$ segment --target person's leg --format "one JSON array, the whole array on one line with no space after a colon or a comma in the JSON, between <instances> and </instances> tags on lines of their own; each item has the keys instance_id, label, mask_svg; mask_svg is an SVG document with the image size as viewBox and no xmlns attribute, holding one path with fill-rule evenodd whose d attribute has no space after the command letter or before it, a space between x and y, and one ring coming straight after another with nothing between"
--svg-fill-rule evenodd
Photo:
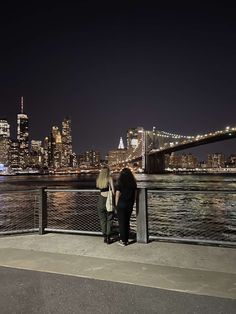
<instances>
[{"instance_id":1,"label":"person's leg","mask_svg":"<svg viewBox=\"0 0 236 314\"><path fill-rule=\"evenodd\" d=\"M127 209L126 222L125 231L126 229L126 236L127 242L128 242L130 230L130 220L133 208L134 207L131 207Z\"/></svg>"},{"instance_id":2,"label":"person's leg","mask_svg":"<svg viewBox=\"0 0 236 314\"><path fill-rule=\"evenodd\" d=\"M117 212L119 227L120 239L122 242L126 242L125 239L125 209L123 208L119 208L118 207Z\"/></svg>"},{"instance_id":3,"label":"person's leg","mask_svg":"<svg viewBox=\"0 0 236 314\"><path fill-rule=\"evenodd\" d=\"M129 233L129 222L130 216L128 208L126 208L124 215L124 242L127 243L128 243Z\"/></svg>"},{"instance_id":4,"label":"person's leg","mask_svg":"<svg viewBox=\"0 0 236 314\"><path fill-rule=\"evenodd\" d=\"M106 222L107 220L106 232L107 236L108 236L110 237L112 229L113 213L114 212L107 212L107 218Z\"/></svg>"},{"instance_id":5,"label":"person's leg","mask_svg":"<svg viewBox=\"0 0 236 314\"><path fill-rule=\"evenodd\" d=\"M98 203L98 213L100 221L101 229L105 241L107 234L107 213L105 205L105 200L107 199L102 196L99 196Z\"/></svg>"}]
</instances>

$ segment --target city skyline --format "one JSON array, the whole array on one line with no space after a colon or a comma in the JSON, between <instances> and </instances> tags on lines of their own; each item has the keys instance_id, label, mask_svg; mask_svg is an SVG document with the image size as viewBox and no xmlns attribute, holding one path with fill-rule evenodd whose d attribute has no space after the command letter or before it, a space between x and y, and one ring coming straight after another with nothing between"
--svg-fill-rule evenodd
<instances>
[{"instance_id":1,"label":"city skyline","mask_svg":"<svg viewBox=\"0 0 236 314\"><path fill-rule=\"evenodd\" d=\"M82 154L91 151L96 151L101 152L99 150L95 150L91 147L86 149L82 151L72 151L72 144L73 146L72 138L71 119L68 117L64 118L62 122L58 123L63 125L62 126L60 131L57 125L51 125L49 133L42 138L38 139L32 138L30 130L28 128L29 120L30 120L27 114L24 109L24 98L22 95L20 98L20 112L16 116L17 118L15 127L16 131L16 135L12 136L10 123L8 126L8 128L5 132L9 133L9 137L14 141L16 140L20 143L21 141L28 142L29 147L24 147L25 145L23 142L23 150L25 149L29 151L30 147L32 141L41 141L42 143L48 138L55 132L59 132L60 139L64 134L64 140L59 140L68 148L65 148L64 157L61 159L68 160L64 163L69 164L69 156L76 152L77 155ZM236 155L235 151L230 152L226 153L223 151L210 151L206 154L205 158L199 158L197 154L194 154L194 149L195 151L199 148L198 147L194 148L181 149L181 155L190 154L196 155L199 161L203 161L207 159L209 154L224 154L226 157L232 155ZM119 137L119 145L116 147L110 147L106 153L105 151L105 156L101 156L103 160L107 155L109 151L119 149L129 149L130 144L127 137L129 130L143 128L141 127L131 127L125 131L125 145L123 142L123 137ZM20 129L21 124L23 125L24 131L23 135L21 134ZM207 146L212 146L212 144L204 144ZM204 134L200 134L197 136L204 136ZM216 145L219 143L213 143L213 146ZM69 121L69 126L68 124L64 121ZM183 135L190 138L192 136ZM173 135L182 136L182 135L173 134ZM154 126L153 130L157 131ZM4 120L9 121L5 117ZM58 136L54 135L55 139ZM162 132L164 130L158 130ZM220 132L219 130L215 133ZM222 141L225 142L225 140Z\"/></svg>"},{"instance_id":2,"label":"city skyline","mask_svg":"<svg viewBox=\"0 0 236 314\"><path fill-rule=\"evenodd\" d=\"M101 151L103 155L110 149L118 146L120 137L124 138L127 128L141 126L148 130L154 126L158 129L185 135L193 135L236 125L235 62L235 33L236 23L234 18L235 6L213 4L160 4L152 5L147 2L122 5L108 4L104 2L94 3L88 0L87 3L67 4L56 3L47 5L37 4L37 8L32 4L3 4L0 23L0 32L2 40L1 60L4 60L1 68L0 81L1 108L2 116L7 118L12 127L15 123L15 114L18 110L20 96L24 94L26 111L31 120L33 139L44 138L50 131L51 125L58 125L66 115L72 118L75 151L80 152L90 148ZM234 140L193 149L193 153L205 157L208 152L223 152L227 154L236 152Z\"/></svg>"},{"instance_id":3,"label":"city skyline","mask_svg":"<svg viewBox=\"0 0 236 314\"><path fill-rule=\"evenodd\" d=\"M74 153L78 155L87 153L90 151L95 151L92 147L89 148L83 151L75 152L72 148L72 138L71 119L68 117L64 118L62 122L62 126L61 131L56 125L52 125L48 134L41 139L35 139L30 136L29 127L28 129L29 122L29 118L26 113L24 109L24 98L25 97L21 96L20 101L20 113L17 114L17 121L16 128L17 130L15 139L10 130L11 128L9 124L6 131L9 135L8 135L13 141L17 140L19 142L20 150L24 150L22 151L20 159L22 159L25 151L29 153L33 142L43 142L53 136L57 142L57 133L64 148L64 152L62 152L62 164L69 164L69 159ZM123 141L123 137L120 137L118 147L111 147L106 153L105 151L105 156L101 156L102 159L104 159L110 151L118 149L130 149L131 145L127 137L129 132L139 132L138 129L145 130L141 127L130 127L126 132L126 141L124 145ZM207 160L210 154L222 154L228 157L231 155L235 155L234 151L228 152L228 153L220 151L209 151L205 158L199 158L197 154L194 154L194 150L198 150L198 145L197 148L188 148L180 150L182 155L189 154L195 155L199 162L203 162ZM156 130L154 126L153 131L149 130L148 132L153 132L160 131L173 136L182 137L183 135L180 135L171 133L167 133L163 130ZM224 132L224 130L215 130L207 135ZM198 134L198 138L207 136L206 132L205 134ZM225 130L233 130L236 128L230 128L227 126ZM183 136L187 138L193 137L185 135ZM23 127L23 133L19 130ZM8 121L5 117L2 121L6 120L7 123ZM213 145L219 143L213 142ZM100 154L100 150L96 150ZM137 145L136 143L134 147Z\"/></svg>"},{"instance_id":4,"label":"city skyline","mask_svg":"<svg viewBox=\"0 0 236 314\"><path fill-rule=\"evenodd\" d=\"M183 150L183 146L190 147L214 141L225 140L236 137L236 128L227 127L223 130L217 130L208 134L199 135L195 137L169 133L155 129L147 130L141 127L131 128L126 132L126 146L124 145L122 137L120 137L119 146L108 151L106 161L101 158L100 151L88 150L80 154L74 152L72 146L72 128L71 121L68 117L63 119L60 127L52 125L50 133L43 139L30 139L29 118L24 110L24 103L22 96L21 101L20 113L17 114L17 138L12 138L10 132L10 125L6 119L0 119L0 172L5 175L38 173L43 174L62 174L86 172L94 172L98 171L104 162L109 166L111 170L116 172L125 165L132 168L134 172L157 173L164 173L167 171L185 171L202 172L226 171L231 173L235 173L236 155L231 153L229 157L222 153L207 154L207 161L201 161L195 156L189 152L188 153L176 154L176 152Z\"/></svg>"}]
</instances>

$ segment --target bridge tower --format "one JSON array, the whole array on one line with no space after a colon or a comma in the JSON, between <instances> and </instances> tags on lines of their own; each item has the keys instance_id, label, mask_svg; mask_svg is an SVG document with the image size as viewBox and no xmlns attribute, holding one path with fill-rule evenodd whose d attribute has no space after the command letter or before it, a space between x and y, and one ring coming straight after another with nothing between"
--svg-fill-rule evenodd
<instances>
[{"instance_id":1,"label":"bridge tower","mask_svg":"<svg viewBox=\"0 0 236 314\"><path fill-rule=\"evenodd\" d=\"M165 156L163 153L157 154L159 155L153 154L149 154L149 151L153 148L158 148L155 146L159 144L156 143L156 131L154 128L153 131L149 131L143 130L142 139L142 148L141 152L142 160L142 169L144 173L151 174L163 173L165 169Z\"/></svg>"},{"instance_id":2,"label":"bridge tower","mask_svg":"<svg viewBox=\"0 0 236 314\"><path fill-rule=\"evenodd\" d=\"M152 154L148 155L147 153L146 162L146 168L144 172L148 174L157 174L164 173L165 171L165 154L163 153L161 153L157 155L156 154Z\"/></svg>"}]
</instances>

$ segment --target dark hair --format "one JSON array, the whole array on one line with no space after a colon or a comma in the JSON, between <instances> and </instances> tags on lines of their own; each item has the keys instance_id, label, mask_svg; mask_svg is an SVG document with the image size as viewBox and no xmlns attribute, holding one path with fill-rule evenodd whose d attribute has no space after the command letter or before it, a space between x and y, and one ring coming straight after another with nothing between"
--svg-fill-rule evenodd
<instances>
[{"instance_id":1,"label":"dark hair","mask_svg":"<svg viewBox=\"0 0 236 314\"><path fill-rule=\"evenodd\" d=\"M120 175L118 179L118 185L125 187L137 188L137 185L136 180L133 174L129 168L123 168L120 173Z\"/></svg>"}]
</instances>

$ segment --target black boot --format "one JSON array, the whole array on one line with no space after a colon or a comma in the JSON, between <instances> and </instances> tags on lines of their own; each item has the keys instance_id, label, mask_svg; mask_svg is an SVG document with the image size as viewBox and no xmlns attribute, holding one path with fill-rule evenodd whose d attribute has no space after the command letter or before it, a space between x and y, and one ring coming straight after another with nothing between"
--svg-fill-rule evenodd
<instances>
[{"instance_id":1,"label":"black boot","mask_svg":"<svg viewBox=\"0 0 236 314\"><path fill-rule=\"evenodd\" d=\"M112 242L109 236L107 236L106 241L106 242L108 245L112 243Z\"/></svg>"},{"instance_id":2,"label":"black boot","mask_svg":"<svg viewBox=\"0 0 236 314\"><path fill-rule=\"evenodd\" d=\"M104 243L107 243L107 236L104 235Z\"/></svg>"}]
</instances>

